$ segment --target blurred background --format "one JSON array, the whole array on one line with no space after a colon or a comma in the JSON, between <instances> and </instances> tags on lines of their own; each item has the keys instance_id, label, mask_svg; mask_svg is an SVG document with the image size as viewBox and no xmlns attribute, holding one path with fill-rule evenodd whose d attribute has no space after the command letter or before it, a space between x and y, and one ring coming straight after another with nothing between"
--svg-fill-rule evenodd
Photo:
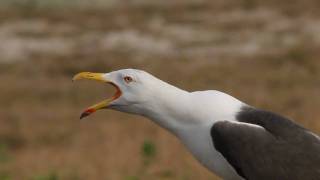
<instances>
[{"instance_id":1,"label":"blurred background","mask_svg":"<svg viewBox=\"0 0 320 180\"><path fill-rule=\"evenodd\" d=\"M143 0L0 0L0 7L0 180L151 180L192 180L197 179L201 180L218 179L199 164L175 137L144 118L108 110L98 112L83 121L79 121L79 115L84 108L111 95L114 89L98 83L90 82L71 83L71 79L74 74L81 71L105 72L125 68L137 68L145 70L170 83L190 91L208 89L217 89L228 93L249 104L277 112L293 119L316 133L320 133L320 75L320 10L320 0L268 0L163 0L159 1Z\"/></svg>"}]
</instances>

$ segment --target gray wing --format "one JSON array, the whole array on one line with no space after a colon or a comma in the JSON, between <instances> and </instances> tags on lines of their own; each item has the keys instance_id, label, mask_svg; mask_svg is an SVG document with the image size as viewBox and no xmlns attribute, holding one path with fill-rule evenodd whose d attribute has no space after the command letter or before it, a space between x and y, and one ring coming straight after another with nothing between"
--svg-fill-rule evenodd
<instances>
[{"instance_id":1,"label":"gray wing","mask_svg":"<svg viewBox=\"0 0 320 180\"><path fill-rule=\"evenodd\" d=\"M315 135L291 121L278 115L265 111L258 110L251 108L244 108L237 116L238 122L226 121L216 122L211 129L211 134L215 148L221 153L234 168L238 174L246 179L251 180L320 180L320 142L319 137Z\"/></svg>"}]
</instances>

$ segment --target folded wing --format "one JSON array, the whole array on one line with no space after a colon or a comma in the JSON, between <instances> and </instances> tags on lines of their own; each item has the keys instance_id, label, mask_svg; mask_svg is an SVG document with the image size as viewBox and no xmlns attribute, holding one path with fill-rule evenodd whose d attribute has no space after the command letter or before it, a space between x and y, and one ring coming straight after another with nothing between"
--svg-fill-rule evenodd
<instances>
[{"instance_id":1,"label":"folded wing","mask_svg":"<svg viewBox=\"0 0 320 180\"><path fill-rule=\"evenodd\" d=\"M250 180L302 180L320 180L320 142L319 137L290 120L270 112L255 109L246 106L237 116L237 121L220 121L214 124L211 130L212 139L215 147L227 160L235 169L240 176Z\"/></svg>"}]
</instances>

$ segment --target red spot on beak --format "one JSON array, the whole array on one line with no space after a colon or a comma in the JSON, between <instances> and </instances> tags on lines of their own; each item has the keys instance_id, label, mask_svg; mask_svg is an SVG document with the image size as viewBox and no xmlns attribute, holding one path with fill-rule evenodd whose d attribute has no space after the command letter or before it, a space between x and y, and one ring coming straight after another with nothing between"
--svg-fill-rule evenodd
<instances>
[{"instance_id":1,"label":"red spot on beak","mask_svg":"<svg viewBox=\"0 0 320 180\"><path fill-rule=\"evenodd\" d=\"M81 119L88 116L96 111L95 109L88 109L86 110L81 114L80 119Z\"/></svg>"}]
</instances>

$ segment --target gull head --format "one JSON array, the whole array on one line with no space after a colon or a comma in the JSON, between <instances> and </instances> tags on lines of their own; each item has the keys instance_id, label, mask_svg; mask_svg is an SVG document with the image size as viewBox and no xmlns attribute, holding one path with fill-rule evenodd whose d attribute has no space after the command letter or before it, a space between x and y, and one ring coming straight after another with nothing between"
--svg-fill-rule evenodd
<instances>
[{"instance_id":1,"label":"gull head","mask_svg":"<svg viewBox=\"0 0 320 180\"><path fill-rule=\"evenodd\" d=\"M145 71L133 69L123 69L121 70L115 71L108 73L102 73L82 72L77 74L73 77L73 81L83 79L94 80L111 85L115 88L115 93L110 97L98 103L91 106L84 110L79 119L81 119L101 109L114 109L119 111L131 113L140 114L146 109L150 100L158 94L153 93L154 88L160 88L154 84L161 81Z\"/></svg>"}]
</instances>

